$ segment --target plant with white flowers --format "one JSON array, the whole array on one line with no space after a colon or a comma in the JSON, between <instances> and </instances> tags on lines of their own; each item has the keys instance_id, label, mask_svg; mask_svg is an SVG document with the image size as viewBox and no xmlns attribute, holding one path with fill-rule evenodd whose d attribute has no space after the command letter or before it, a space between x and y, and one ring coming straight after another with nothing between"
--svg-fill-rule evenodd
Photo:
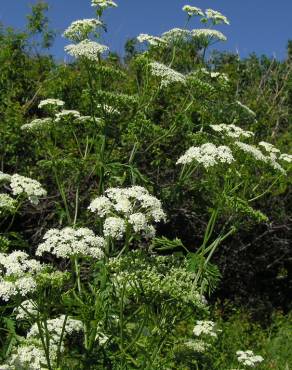
<instances>
[{"instance_id":1,"label":"plant with white flowers","mask_svg":"<svg viewBox=\"0 0 292 370\"><path fill-rule=\"evenodd\" d=\"M204 335L206 336L217 337L217 332L215 327L215 323L212 321L206 321L198 320L195 325L193 330L193 334L198 337Z\"/></svg>"},{"instance_id":2,"label":"plant with white flowers","mask_svg":"<svg viewBox=\"0 0 292 370\"><path fill-rule=\"evenodd\" d=\"M92 257L96 259L101 259L103 256L104 238L97 236L89 228L82 228L74 229L70 227L67 227L61 230L55 229L48 230L43 238L45 241L39 245L36 251L36 256L41 256L47 253L54 255L59 258L86 257Z\"/></svg>"},{"instance_id":3,"label":"plant with white flowers","mask_svg":"<svg viewBox=\"0 0 292 370\"><path fill-rule=\"evenodd\" d=\"M12 192L12 194L17 196L22 195L26 196L32 204L37 205L39 202L39 198L44 197L48 194L47 193L45 189L43 188L39 182L30 178L16 174L15 174L11 176L10 185Z\"/></svg>"},{"instance_id":4,"label":"plant with white flowers","mask_svg":"<svg viewBox=\"0 0 292 370\"><path fill-rule=\"evenodd\" d=\"M203 11L199 8L194 6L186 5L184 6L183 6L182 10L187 13L189 17L198 16L204 16L204 15Z\"/></svg>"},{"instance_id":5,"label":"plant with white flowers","mask_svg":"<svg viewBox=\"0 0 292 370\"><path fill-rule=\"evenodd\" d=\"M244 366L249 367L255 367L265 359L263 357L259 355L255 355L252 350L242 351L241 350L236 352L237 358L239 363Z\"/></svg>"},{"instance_id":6,"label":"plant with white flowers","mask_svg":"<svg viewBox=\"0 0 292 370\"><path fill-rule=\"evenodd\" d=\"M150 63L150 68L151 74L160 78L161 78L161 87L166 87L171 84L178 83L185 84L185 76L182 74L170 68L163 64L157 62L154 62Z\"/></svg>"},{"instance_id":7,"label":"plant with white flowers","mask_svg":"<svg viewBox=\"0 0 292 370\"><path fill-rule=\"evenodd\" d=\"M18 296L25 297L31 293L35 292L37 285L35 278L37 274L43 270L45 266L41 264L41 263L34 259L30 259L28 254L24 252L19 251L15 251L9 254L0 253L0 297L3 301L7 301Z\"/></svg>"},{"instance_id":8,"label":"plant with white flowers","mask_svg":"<svg viewBox=\"0 0 292 370\"><path fill-rule=\"evenodd\" d=\"M47 107L49 106L54 108L63 107L65 103L62 100L58 99L49 98L44 100L43 100L39 102L38 108L43 109L41 108Z\"/></svg>"},{"instance_id":9,"label":"plant with white flowers","mask_svg":"<svg viewBox=\"0 0 292 370\"><path fill-rule=\"evenodd\" d=\"M147 238L155 237L155 229L152 223L157 223L165 220L166 216L162 208L161 202L155 197L149 194L149 192L145 188L138 186L133 186L128 188L110 188L105 191L105 195L95 198L88 207L90 211L96 213L99 217L104 219L103 224L103 232L105 237L109 237L115 240L119 240L126 237L126 242L129 243L132 235L141 235Z\"/></svg>"}]
</instances>

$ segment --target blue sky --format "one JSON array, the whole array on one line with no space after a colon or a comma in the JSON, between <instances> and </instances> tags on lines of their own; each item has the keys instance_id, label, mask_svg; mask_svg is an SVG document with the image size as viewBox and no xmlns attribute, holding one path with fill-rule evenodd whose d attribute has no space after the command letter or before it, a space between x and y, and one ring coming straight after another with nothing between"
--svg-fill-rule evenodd
<instances>
[{"instance_id":1,"label":"blue sky","mask_svg":"<svg viewBox=\"0 0 292 370\"><path fill-rule=\"evenodd\" d=\"M182 6L186 4L198 6L204 9L211 8L218 10L227 15L231 22L231 26L221 26L217 28L227 35L228 41L216 47L221 50L238 51L240 56L244 57L253 52L270 56L274 55L281 59L285 57L287 40L292 38L292 0L196 0L115 0L120 6L116 9L108 10L105 17L109 32L104 38L103 42L110 46L111 50L122 53L125 41L130 37L134 37L140 33L146 33L158 35L174 27L183 27L185 19L184 14L181 10ZM49 15L52 27L57 30L58 36L51 52L59 58L64 58L63 46L67 43L60 35L65 28L74 20L94 16L94 10L90 6L90 0L47 0L50 6ZM0 0L0 22L21 29L26 21L25 17L29 10L29 4L35 3L35 0ZM193 21L192 28L202 27L197 21Z\"/></svg>"}]
</instances>

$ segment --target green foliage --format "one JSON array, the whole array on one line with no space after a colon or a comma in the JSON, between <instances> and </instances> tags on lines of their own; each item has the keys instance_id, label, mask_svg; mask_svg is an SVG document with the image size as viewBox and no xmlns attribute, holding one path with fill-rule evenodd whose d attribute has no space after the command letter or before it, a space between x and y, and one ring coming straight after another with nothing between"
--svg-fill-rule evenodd
<instances>
[{"instance_id":1,"label":"green foliage","mask_svg":"<svg viewBox=\"0 0 292 370\"><path fill-rule=\"evenodd\" d=\"M279 61L254 55L242 60L232 53L206 52L216 39L212 36L180 36L165 42L152 43L147 49L139 46L137 39L127 41L125 63L113 52L104 58L98 53L95 60L86 56L86 49L80 49L75 62L68 64L57 62L41 53L52 45L55 33L49 29L48 4L41 1L33 5L26 32L18 33L9 28L0 30L0 147L1 165L0 254L1 340L1 361L25 368L31 365L20 359L22 347L28 354L32 345L48 369L195 369L222 370L238 368L236 351L251 349L265 359L257 368L289 369L291 358L289 350L291 315L269 317L274 307L291 308L287 293L292 280L288 273L291 263L289 244L291 228L291 156L287 155L291 144L291 46L289 42L287 60ZM249 315L239 312L228 317L211 309L206 302L213 302L221 295L246 304L254 314L270 324L266 329L254 322ZM217 12L215 18L203 17L201 21L215 25L229 22ZM98 39L107 28L103 23L100 30L89 35ZM11 175L17 173L28 177L15 184ZM104 8L97 5L98 20L103 16ZM197 326L206 330L198 334L192 329ZM44 254L38 251L46 242ZM46 264L40 268L38 260ZM187 22L194 20L188 14Z\"/></svg>"}]
</instances>

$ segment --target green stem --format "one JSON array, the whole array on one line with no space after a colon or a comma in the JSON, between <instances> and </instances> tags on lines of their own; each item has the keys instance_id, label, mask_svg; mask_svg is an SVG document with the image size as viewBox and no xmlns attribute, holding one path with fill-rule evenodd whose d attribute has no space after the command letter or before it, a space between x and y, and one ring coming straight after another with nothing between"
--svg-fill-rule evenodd
<instances>
[{"instance_id":1,"label":"green stem","mask_svg":"<svg viewBox=\"0 0 292 370\"><path fill-rule=\"evenodd\" d=\"M248 199L248 202L252 202L258 199L259 199L268 193L271 189L276 183L283 175L282 173L279 177L277 177L275 181L261 194L255 197L250 199L249 201Z\"/></svg>"},{"instance_id":2,"label":"green stem","mask_svg":"<svg viewBox=\"0 0 292 370\"><path fill-rule=\"evenodd\" d=\"M76 278L78 290L80 297L82 292L81 286L80 275L80 270L77 257L74 258L74 263Z\"/></svg>"}]
</instances>

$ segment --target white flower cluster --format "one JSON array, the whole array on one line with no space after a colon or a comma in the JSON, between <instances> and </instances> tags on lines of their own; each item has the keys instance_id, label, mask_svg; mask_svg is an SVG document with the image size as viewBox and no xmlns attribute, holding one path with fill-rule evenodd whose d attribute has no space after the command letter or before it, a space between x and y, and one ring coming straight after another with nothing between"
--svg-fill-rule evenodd
<instances>
[{"instance_id":1,"label":"white flower cluster","mask_svg":"<svg viewBox=\"0 0 292 370\"><path fill-rule=\"evenodd\" d=\"M219 163L224 163L231 164L234 160L231 149L226 146L220 146L216 147L213 143L207 143L197 147L192 147L188 149L184 155L179 158L176 164L188 164L194 161L196 161L201 164L206 168L213 166Z\"/></svg>"},{"instance_id":2,"label":"white flower cluster","mask_svg":"<svg viewBox=\"0 0 292 370\"><path fill-rule=\"evenodd\" d=\"M256 113L247 106L239 101L236 101L236 104L241 108L249 115L255 117L256 115Z\"/></svg>"},{"instance_id":3,"label":"white flower cluster","mask_svg":"<svg viewBox=\"0 0 292 370\"><path fill-rule=\"evenodd\" d=\"M69 258L73 256L81 256L85 257L87 256L99 259L103 258L103 253L102 249L104 245L104 238L97 236L88 228L84 228L74 229L70 227L65 228L60 230L56 229L49 229L44 236L44 242L39 245L36 251L36 255L41 256L46 252L54 255L60 258Z\"/></svg>"},{"instance_id":4,"label":"white flower cluster","mask_svg":"<svg viewBox=\"0 0 292 370\"><path fill-rule=\"evenodd\" d=\"M105 219L105 220L103 228L104 235L107 237L111 237L118 240L122 239L126 231L126 223L124 219L119 217L109 217Z\"/></svg>"},{"instance_id":5,"label":"white flower cluster","mask_svg":"<svg viewBox=\"0 0 292 370\"><path fill-rule=\"evenodd\" d=\"M176 28L174 28L168 31L167 31L162 34L162 39L169 43L184 41L185 42L194 38L199 38L209 43L214 40L225 41L227 40L226 36L221 32L213 29L195 29L191 30Z\"/></svg>"},{"instance_id":6,"label":"white flower cluster","mask_svg":"<svg viewBox=\"0 0 292 370\"><path fill-rule=\"evenodd\" d=\"M65 46L65 51L70 55L76 58L84 58L94 62L98 60L99 60L100 55L104 53L110 49L106 46L98 43L87 39L82 41L77 44L72 44Z\"/></svg>"},{"instance_id":7,"label":"white flower cluster","mask_svg":"<svg viewBox=\"0 0 292 370\"><path fill-rule=\"evenodd\" d=\"M272 161L276 161L281 152L280 150L276 148L273 144L264 141L260 141L258 145L264 148L264 149L268 154Z\"/></svg>"},{"instance_id":8,"label":"white flower cluster","mask_svg":"<svg viewBox=\"0 0 292 370\"><path fill-rule=\"evenodd\" d=\"M92 0L91 2L91 6L94 7L98 7L104 9L111 7L117 7L117 5L114 1L110 0Z\"/></svg>"},{"instance_id":9,"label":"white flower cluster","mask_svg":"<svg viewBox=\"0 0 292 370\"><path fill-rule=\"evenodd\" d=\"M16 349L12 354L7 363L8 364L0 365L0 369L3 370L44 370L48 367L45 365L47 362L44 350L32 344L27 344L17 347Z\"/></svg>"},{"instance_id":10,"label":"white flower cluster","mask_svg":"<svg viewBox=\"0 0 292 370\"><path fill-rule=\"evenodd\" d=\"M40 334L38 325L34 324L29 331L27 335L27 339L19 346L14 351L12 355L5 365L0 365L0 370L43 370L47 369L47 361L40 339ZM76 332L81 332L85 329L81 321L67 317L66 319L65 315L61 315L60 317L46 321L46 329L48 330L50 343L49 350L49 355L51 363L54 365L59 345L60 344L60 350L62 353L65 349L64 342L66 338Z\"/></svg>"},{"instance_id":11,"label":"white flower cluster","mask_svg":"<svg viewBox=\"0 0 292 370\"><path fill-rule=\"evenodd\" d=\"M261 141L260 143L259 141L259 146L261 146L267 151L265 152L276 154L280 153L280 150L276 148L273 144L263 141Z\"/></svg>"},{"instance_id":12,"label":"white flower cluster","mask_svg":"<svg viewBox=\"0 0 292 370\"><path fill-rule=\"evenodd\" d=\"M84 115L86 116L81 116L78 118L76 118L76 122L82 123L89 122L89 121L93 122L93 118L92 116ZM100 118L96 118L96 122L97 122L101 120Z\"/></svg>"},{"instance_id":13,"label":"white flower cluster","mask_svg":"<svg viewBox=\"0 0 292 370\"><path fill-rule=\"evenodd\" d=\"M16 208L17 203L16 200L11 197L7 194L3 193L0 193L0 216L4 213L9 212L13 212Z\"/></svg>"},{"instance_id":14,"label":"white flower cluster","mask_svg":"<svg viewBox=\"0 0 292 370\"><path fill-rule=\"evenodd\" d=\"M166 42L166 41L159 37L146 34L141 34L137 36L137 38L138 42L142 43L146 42L150 44L151 46L155 46L159 45Z\"/></svg>"},{"instance_id":15,"label":"white flower cluster","mask_svg":"<svg viewBox=\"0 0 292 370\"><path fill-rule=\"evenodd\" d=\"M188 348L188 349L198 353L202 353L206 352L210 344L206 343L205 341L199 340L189 340L185 342L184 341L184 346Z\"/></svg>"},{"instance_id":16,"label":"white flower cluster","mask_svg":"<svg viewBox=\"0 0 292 370\"><path fill-rule=\"evenodd\" d=\"M247 144L242 142L236 141L235 144L242 150L247 153L251 154L256 160L264 162L267 162L267 158L261 151L261 150L252 145Z\"/></svg>"},{"instance_id":17,"label":"white flower cluster","mask_svg":"<svg viewBox=\"0 0 292 370\"><path fill-rule=\"evenodd\" d=\"M193 37L202 38L202 39L206 39L210 42L213 38L214 39L222 41L226 41L227 39L225 35L221 32L213 29L195 29L191 31Z\"/></svg>"},{"instance_id":18,"label":"white flower cluster","mask_svg":"<svg viewBox=\"0 0 292 370\"><path fill-rule=\"evenodd\" d=\"M249 350L245 351L237 351L236 354L238 357L238 362L243 364L245 366L255 367L258 363L261 363L264 359L262 356L258 355L254 355L253 351Z\"/></svg>"},{"instance_id":19,"label":"white flower cluster","mask_svg":"<svg viewBox=\"0 0 292 370\"><path fill-rule=\"evenodd\" d=\"M162 39L168 42L180 41L187 40L190 36L191 38L191 31L184 29L176 28L174 28L170 30L163 33L162 35Z\"/></svg>"},{"instance_id":20,"label":"white flower cluster","mask_svg":"<svg viewBox=\"0 0 292 370\"><path fill-rule=\"evenodd\" d=\"M203 321L198 320L193 330L193 334L196 336L201 336L202 334L213 337L217 337L217 333L215 329L215 323L212 321L207 321L203 320Z\"/></svg>"},{"instance_id":21,"label":"white flower cluster","mask_svg":"<svg viewBox=\"0 0 292 370\"><path fill-rule=\"evenodd\" d=\"M184 6L183 6L182 10L187 13L189 17L198 16L204 16L204 15L203 11L199 8L194 6L186 5Z\"/></svg>"},{"instance_id":22,"label":"white flower cluster","mask_svg":"<svg viewBox=\"0 0 292 370\"><path fill-rule=\"evenodd\" d=\"M13 351L12 355L9 359L6 364L0 365L0 370L43 370L47 369L47 361L40 339L39 326L35 323L30 329L24 342ZM45 324L41 323L42 330L48 330L50 344L49 347L49 355L51 363L54 364L59 346L62 353L65 349L64 342L67 337L75 333L84 332L84 324L79 320L73 319L62 314L61 316L54 319L47 320ZM30 304L26 303L26 308L30 308ZM24 317L22 314L20 318Z\"/></svg>"},{"instance_id":23,"label":"white flower cluster","mask_svg":"<svg viewBox=\"0 0 292 370\"><path fill-rule=\"evenodd\" d=\"M64 31L63 36L73 41L74 41L78 42L88 38L91 33L96 30L96 28L103 25L101 21L94 18L90 19L85 19L79 20L72 22L70 26Z\"/></svg>"},{"instance_id":24,"label":"white flower cluster","mask_svg":"<svg viewBox=\"0 0 292 370\"><path fill-rule=\"evenodd\" d=\"M1 275L4 271L6 276L10 276L14 275L17 276L21 276L28 272L34 274L42 270L44 266L39 262L33 259L29 259L29 255L22 251L13 251L11 254L0 253L0 271Z\"/></svg>"},{"instance_id":25,"label":"white flower cluster","mask_svg":"<svg viewBox=\"0 0 292 370\"><path fill-rule=\"evenodd\" d=\"M62 111L56 114L55 117L56 117L55 120L57 122L61 121L63 119L72 118L77 119L81 117L80 113L78 111L74 110L62 110Z\"/></svg>"},{"instance_id":26,"label":"white flower cluster","mask_svg":"<svg viewBox=\"0 0 292 370\"><path fill-rule=\"evenodd\" d=\"M281 151L272 144L264 141L260 141L258 145L264 148L272 162L274 162L274 166L276 163L276 167L278 167L277 164L276 160L281 160L290 163L292 162L292 155L291 155L284 153L281 154Z\"/></svg>"},{"instance_id":27,"label":"white flower cluster","mask_svg":"<svg viewBox=\"0 0 292 370\"><path fill-rule=\"evenodd\" d=\"M249 154L253 156L256 160L261 161L266 163L276 170L282 172L280 173L286 174L286 172L282 167L276 160L281 159L281 156L277 157L277 155L279 155L278 149L277 149L271 144L263 142L261 142L261 146L265 147L265 149L268 153L268 155L264 155L261 151L261 150L252 145L251 145L237 141L235 143L240 149Z\"/></svg>"},{"instance_id":28,"label":"white flower cluster","mask_svg":"<svg viewBox=\"0 0 292 370\"><path fill-rule=\"evenodd\" d=\"M65 315L61 315L61 316L54 319L50 319L46 321L46 326L48 331L50 335L50 340L51 344L56 345L60 342L61 335L64 327L64 337L72 335L75 332L80 332L84 330L83 323L79 320L73 319L69 317L66 319ZM39 338L39 329L37 324L35 322L27 334L27 338ZM63 326L65 321L65 327Z\"/></svg>"},{"instance_id":29,"label":"white flower cluster","mask_svg":"<svg viewBox=\"0 0 292 370\"><path fill-rule=\"evenodd\" d=\"M25 252L19 251L15 251L9 254L0 253L0 298L5 301L7 301L12 297L18 294L23 297L32 292L36 289L36 282L33 276L42 270L45 267L37 261L33 259L29 259L29 256Z\"/></svg>"},{"instance_id":30,"label":"white flower cluster","mask_svg":"<svg viewBox=\"0 0 292 370\"><path fill-rule=\"evenodd\" d=\"M98 214L99 217L107 217L104 222L103 230L105 236L109 236L115 239L122 239L127 229L127 225L131 225L135 233L143 232L146 237L153 237L155 234L155 230L151 223L154 222L156 223L165 220L166 216L162 209L161 202L155 197L149 194L149 193L145 188L138 186L134 186L127 188L110 188L105 192L105 196L101 196L93 200L89 206L89 210Z\"/></svg>"},{"instance_id":31,"label":"white flower cluster","mask_svg":"<svg viewBox=\"0 0 292 370\"><path fill-rule=\"evenodd\" d=\"M186 80L185 76L182 74L170 68L163 64L156 62L152 62L151 64L150 62L151 73L155 76L159 77L162 79L161 83L161 87L165 87L171 84L176 83L180 83L184 84Z\"/></svg>"},{"instance_id":32,"label":"white flower cluster","mask_svg":"<svg viewBox=\"0 0 292 370\"><path fill-rule=\"evenodd\" d=\"M40 108L40 109L46 106L55 107L61 107L65 105L64 101L57 99L50 98L48 99L43 100L39 103L38 108Z\"/></svg>"},{"instance_id":33,"label":"white flower cluster","mask_svg":"<svg viewBox=\"0 0 292 370\"><path fill-rule=\"evenodd\" d=\"M229 25L230 23L226 16L225 16L221 13L212 9L206 9L205 13L208 19L210 19L215 24L219 24L223 23Z\"/></svg>"},{"instance_id":34,"label":"white flower cluster","mask_svg":"<svg viewBox=\"0 0 292 370\"><path fill-rule=\"evenodd\" d=\"M292 162L292 155L290 154L288 154L284 153L280 155L279 159L287 162L290 163Z\"/></svg>"},{"instance_id":35,"label":"white flower cluster","mask_svg":"<svg viewBox=\"0 0 292 370\"><path fill-rule=\"evenodd\" d=\"M4 173L1 171L0 172L0 183L3 182L9 182L11 179L11 175Z\"/></svg>"},{"instance_id":36,"label":"white flower cluster","mask_svg":"<svg viewBox=\"0 0 292 370\"><path fill-rule=\"evenodd\" d=\"M254 133L250 131L246 131L237 126L233 124L228 124L230 125L224 124L220 124L216 125L210 125L211 128L215 131L227 136L231 138L238 138L242 137L249 138L254 136Z\"/></svg>"},{"instance_id":37,"label":"white flower cluster","mask_svg":"<svg viewBox=\"0 0 292 370\"><path fill-rule=\"evenodd\" d=\"M79 333L84 331L84 327L83 322L79 320L73 319L64 315L62 315L54 319L50 319L46 321L46 329L49 333L50 343L50 358L53 359L55 358L59 344L60 346L60 351L63 352L65 348L64 345L64 340L69 336L75 333ZM34 339L38 339L40 336L39 327L35 322L27 334L27 340Z\"/></svg>"},{"instance_id":38,"label":"white flower cluster","mask_svg":"<svg viewBox=\"0 0 292 370\"><path fill-rule=\"evenodd\" d=\"M21 126L21 129L25 131L32 132L38 131L43 129L49 127L52 123L53 122L51 118L43 118L39 119L35 119L29 123L25 124Z\"/></svg>"},{"instance_id":39,"label":"white flower cluster","mask_svg":"<svg viewBox=\"0 0 292 370\"><path fill-rule=\"evenodd\" d=\"M27 177L21 176L17 174L15 174L11 176L10 185L13 195L18 195L25 194L28 198L31 203L35 205L39 204L39 198L47 195L47 194L46 190L42 188L41 184L37 181Z\"/></svg>"},{"instance_id":40,"label":"white flower cluster","mask_svg":"<svg viewBox=\"0 0 292 370\"><path fill-rule=\"evenodd\" d=\"M19 320L31 319L32 317L36 317L38 312L36 307L36 303L34 301L30 300L24 300L14 311L14 312L16 315L16 319Z\"/></svg>"}]
</instances>

